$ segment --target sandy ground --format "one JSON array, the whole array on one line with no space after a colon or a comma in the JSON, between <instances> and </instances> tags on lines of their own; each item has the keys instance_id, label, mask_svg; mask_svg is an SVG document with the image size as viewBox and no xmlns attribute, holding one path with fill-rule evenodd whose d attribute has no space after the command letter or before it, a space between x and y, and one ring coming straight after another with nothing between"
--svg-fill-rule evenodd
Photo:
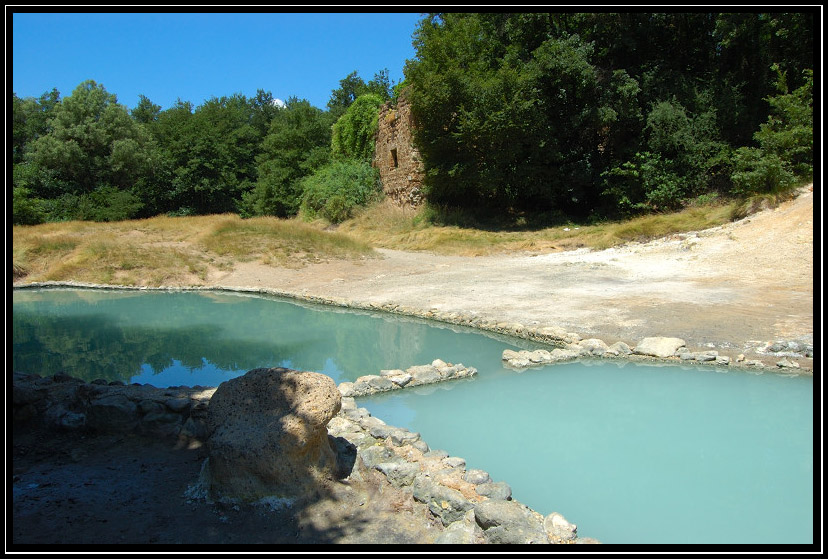
<instances>
[{"instance_id":1,"label":"sandy ground","mask_svg":"<svg viewBox=\"0 0 828 559\"><path fill-rule=\"evenodd\" d=\"M620 340L632 345L646 335L682 336L690 348L708 345L746 351L777 339L813 341L814 306L813 191L807 187L797 199L744 220L698 233L597 252L583 251L479 257L459 257L381 250L381 257L358 262L334 261L292 269L268 267L253 263L238 265L233 272L210 272L209 286L272 288L284 293L348 299L360 303L394 303L427 310L460 311L498 320L561 326L584 337L598 337L609 343ZM180 448L170 442L130 436L87 436L14 427L7 471L7 504L11 501L12 517L7 516L6 550L32 551L45 544L103 544L118 552L136 549L178 551L193 545L219 552L240 544L268 544L272 551L291 551L294 544L407 544L432 542L441 529L428 520L422 505L365 471L364 482L340 485L337 492L288 510L214 505L187 493L197 480L205 455L203 448Z\"/></svg>"},{"instance_id":2,"label":"sandy ground","mask_svg":"<svg viewBox=\"0 0 828 559\"><path fill-rule=\"evenodd\" d=\"M268 267L255 263L239 263L232 272L212 272L207 283L212 286L272 288L288 294L343 298L362 303L391 303L428 310L472 313L480 317L529 325L560 326L583 337L598 337L609 343L624 341L632 346L645 336L673 336L685 339L689 347L750 348L780 339L812 342L814 315L813 187L806 187L796 199L737 222L695 233L676 235L644 244L634 243L604 251L581 250L543 254L522 253L482 257L460 257L379 249L381 258L358 261L331 261L293 269Z\"/></svg>"}]
</instances>

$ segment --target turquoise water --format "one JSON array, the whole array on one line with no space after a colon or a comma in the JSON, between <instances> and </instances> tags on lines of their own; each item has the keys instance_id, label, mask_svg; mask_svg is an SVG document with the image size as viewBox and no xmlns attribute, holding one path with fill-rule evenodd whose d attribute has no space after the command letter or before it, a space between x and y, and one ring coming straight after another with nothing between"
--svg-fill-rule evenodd
<instances>
[{"instance_id":1,"label":"turquoise water","mask_svg":"<svg viewBox=\"0 0 828 559\"><path fill-rule=\"evenodd\" d=\"M608 361L556 365L517 373L501 367L501 350L540 347L529 342L416 320L309 305L260 296L221 292L157 292L45 289L13 291L13 369L47 375L62 371L89 381L100 378L160 386L191 385L213 386L256 367L284 366L322 372L341 382L388 369L428 363L437 358L478 368L476 378L359 399L358 403L388 423L418 431L432 448L442 448L512 486L513 497L545 515L556 510L578 525L578 534L608 543L720 544L813 543L813 378L675 366L648 366Z\"/></svg>"},{"instance_id":2,"label":"turquoise water","mask_svg":"<svg viewBox=\"0 0 828 559\"><path fill-rule=\"evenodd\" d=\"M578 534L608 543L686 544L807 543L813 542L813 431L812 378L725 372L713 369L604 363L597 365L570 363L517 373L491 371L472 382L430 390L429 396L406 391L361 399L359 404L388 423L420 432L432 448L441 448L466 459L467 467L484 469L497 481L508 481L515 498L543 514L559 511L578 527Z\"/></svg>"}]
</instances>

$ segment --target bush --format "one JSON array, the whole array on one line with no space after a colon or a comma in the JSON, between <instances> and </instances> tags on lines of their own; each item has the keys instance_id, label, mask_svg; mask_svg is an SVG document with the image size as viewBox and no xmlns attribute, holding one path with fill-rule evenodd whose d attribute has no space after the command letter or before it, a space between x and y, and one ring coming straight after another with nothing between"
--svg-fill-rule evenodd
<instances>
[{"instance_id":1,"label":"bush","mask_svg":"<svg viewBox=\"0 0 828 559\"><path fill-rule=\"evenodd\" d=\"M732 192L738 196L748 196L753 194L778 193L788 189L795 185L796 180L793 174L787 170L782 160L778 155L756 148L743 147L736 150L733 155Z\"/></svg>"},{"instance_id":2,"label":"bush","mask_svg":"<svg viewBox=\"0 0 828 559\"><path fill-rule=\"evenodd\" d=\"M12 223L15 225L32 225L40 223L45 220L45 216L40 201L31 197L29 192L26 188L20 187L13 187L13 204Z\"/></svg>"},{"instance_id":3,"label":"bush","mask_svg":"<svg viewBox=\"0 0 828 559\"><path fill-rule=\"evenodd\" d=\"M629 216L644 212L656 210L675 210L682 206L685 190L681 180L671 169L671 160L662 158L658 153L638 152L632 161L626 162L602 174L606 188L602 193L614 206L609 212Z\"/></svg>"},{"instance_id":4,"label":"bush","mask_svg":"<svg viewBox=\"0 0 828 559\"><path fill-rule=\"evenodd\" d=\"M351 217L355 208L367 204L378 196L381 191L378 172L365 161L346 159L333 162L321 168L301 181L303 193L301 212L308 218L322 217L333 223L339 223Z\"/></svg>"},{"instance_id":5,"label":"bush","mask_svg":"<svg viewBox=\"0 0 828 559\"><path fill-rule=\"evenodd\" d=\"M347 110L332 127L331 149L334 157L339 157L359 159L370 161L373 157L375 146L374 139L378 126L378 117L379 107L383 104L383 100L378 94L365 94L360 96L349 106Z\"/></svg>"}]
</instances>

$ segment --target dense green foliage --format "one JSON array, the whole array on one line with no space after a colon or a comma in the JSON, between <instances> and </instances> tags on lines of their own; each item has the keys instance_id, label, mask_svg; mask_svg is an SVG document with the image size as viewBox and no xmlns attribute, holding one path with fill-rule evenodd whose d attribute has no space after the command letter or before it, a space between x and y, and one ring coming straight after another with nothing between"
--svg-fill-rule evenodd
<instances>
[{"instance_id":1,"label":"dense green foliage","mask_svg":"<svg viewBox=\"0 0 828 559\"><path fill-rule=\"evenodd\" d=\"M806 70L813 69L813 13L718 13L468 14L431 14L423 19L413 38L418 56L406 64L406 80L411 90L412 111L418 124L414 137L426 167L426 196L435 204L564 212L573 217L597 217L678 208L688 199L711 192L740 194L789 186L792 176L807 177L812 149L811 91ZM796 77L795 94L779 91L775 73ZM759 173L765 181L743 180L744 173ZM743 149L762 149L758 154Z\"/></svg>"},{"instance_id":2,"label":"dense green foliage","mask_svg":"<svg viewBox=\"0 0 828 559\"><path fill-rule=\"evenodd\" d=\"M332 153L334 157L354 158L370 162L374 154L374 141L378 126L378 111L384 100L377 94L363 94L355 100L333 126L331 145Z\"/></svg>"},{"instance_id":3,"label":"dense green foliage","mask_svg":"<svg viewBox=\"0 0 828 559\"><path fill-rule=\"evenodd\" d=\"M388 76L388 69L376 73L373 79L366 83L359 77L357 71L353 72L340 81L340 87L333 91L327 105L328 110L335 120L339 119L356 99L363 95L370 94L379 96L385 102L392 98L392 86Z\"/></svg>"},{"instance_id":4,"label":"dense green foliage","mask_svg":"<svg viewBox=\"0 0 828 559\"><path fill-rule=\"evenodd\" d=\"M312 106L305 100L290 98L284 108L277 112L272 121L267 135L264 139L262 153L258 160L258 179L254 189L243 197L242 215L273 215L283 217L294 215L298 210L302 195L300 180L327 162L330 156L331 124L330 115Z\"/></svg>"},{"instance_id":5,"label":"dense green foliage","mask_svg":"<svg viewBox=\"0 0 828 559\"><path fill-rule=\"evenodd\" d=\"M339 222L367 198L367 163L371 161L379 105L395 101L405 87L415 121L414 140L424 162L427 200L436 207L495 212L515 211L591 220L682 208L689 200L779 192L813 176L813 12L771 13L458 13L425 15L412 38L417 57L406 62L404 82L392 85L385 69L366 82L353 71L332 92L325 111L295 97L277 105L270 92L212 98L197 106L181 99L165 110L143 95L130 111L100 84L86 80L63 100L55 89L36 98L12 97L11 142L13 223L23 224L72 219L115 220L138 217L236 212L244 216L294 216L300 209Z\"/></svg>"},{"instance_id":6,"label":"dense green foliage","mask_svg":"<svg viewBox=\"0 0 828 559\"><path fill-rule=\"evenodd\" d=\"M301 207L304 214L310 218L320 216L333 223L339 223L351 217L355 208L366 204L376 198L381 190L378 173L367 161L355 159L338 159L323 167L313 174L303 179L302 184L303 196Z\"/></svg>"}]
</instances>

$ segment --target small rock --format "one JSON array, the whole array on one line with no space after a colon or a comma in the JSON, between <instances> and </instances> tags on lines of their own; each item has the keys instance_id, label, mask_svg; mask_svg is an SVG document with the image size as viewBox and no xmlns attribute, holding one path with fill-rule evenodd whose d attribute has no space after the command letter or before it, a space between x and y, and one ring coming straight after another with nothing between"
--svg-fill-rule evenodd
<instances>
[{"instance_id":1,"label":"small rock","mask_svg":"<svg viewBox=\"0 0 828 559\"><path fill-rule=\"evenodd\" d=\"M544 528L551 539L562 541L574 540L577 536L577 526L567 521L565 517L559 513L553 512L544 519Z\"/></svg>"},{"instance_id":2,"label":"small rock","mask_svg":"<svg viewBox=\"0 0 828 559\"><path fill-rule=\"evenodd\" d=\"M486 471L478 469L470 469L463 475L463 480L476 485L487 483L492 481L490 475Z\"/></svg>"},{"instance_id":3,"label":"small rock","mask_svg":"<svg viewBox=\"0 0 828 559\"><path fill-rule=\"evenodd\" d=\"M775 364L781 368L800 368L800 366L798 362L792 361L787 358L784 358Z\"/></svg>"},{"instance_id":4,"label":"small rock","mask_svg":"<svg viewBox=\"0 0 828 559\"><path fill-rule=\"evenodd\" d=\"M632 349L625 343L619 341L609 346L608 351L614 352L620 355L628 355L632 353Z\"/></svg>"},{"instance_id":5,"label":"small rock","mask_svg":"<svg viewBox=\"0 0 828 559\"><path fill-rule=\"evenodd\" d=\"M511 488L506 482L501 481L499 482L489 482L477 485L475 489L478 495L484 496L494 500L511 500L512 493Z\"/></svg>"}]
</instances>

